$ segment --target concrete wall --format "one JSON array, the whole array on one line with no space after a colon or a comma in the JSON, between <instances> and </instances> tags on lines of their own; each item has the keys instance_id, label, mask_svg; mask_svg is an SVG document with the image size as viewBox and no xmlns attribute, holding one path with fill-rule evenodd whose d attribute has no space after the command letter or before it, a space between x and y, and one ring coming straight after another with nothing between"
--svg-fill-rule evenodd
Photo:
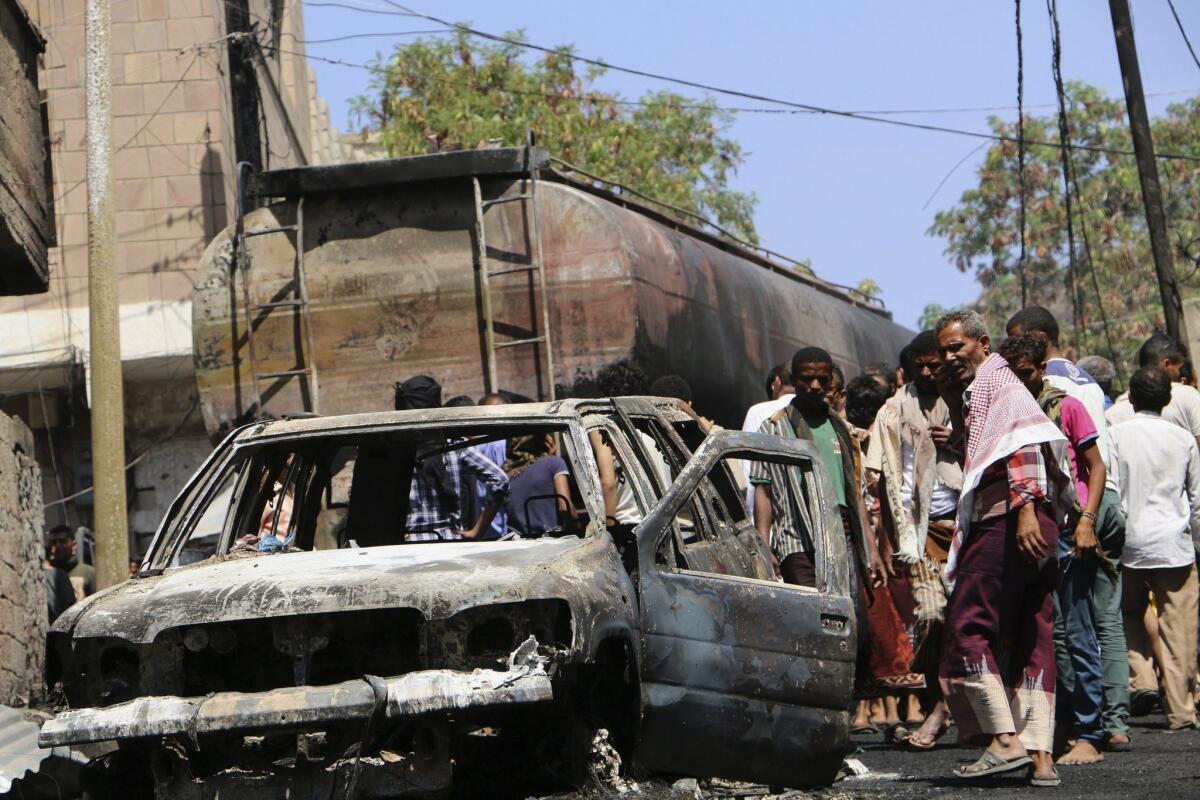
<instances>
[{"instance_id":1,"label":"concrete wall","mask_svg":"<svg viewBox=\"0 0 1200 800\"><path fill-rule=\"evenodd\" d=\"M46 172L48 165L46 135L39 90L37 65L44 46L40 34L35 30L19 0L0 0L0 75L4 76L0 99L0 117L3 121L3 133L0 137L0 294L18 294L45 292L48 280L48 248L53 237Z\"/></svg>"},{"instance_id":2,"label":"concrete wall","mask_svg":"<svg viewBox=\"0 0 1200 800\"><path fill-rule=\"evenodd\" d=\"M42 498L39 469L33 458L33 438L30 431L19 420L0 414L0 704L21 705L40 693L42 681L41 670L48 619L46 591L42 568Z\"/></svg>"}]
</instances>

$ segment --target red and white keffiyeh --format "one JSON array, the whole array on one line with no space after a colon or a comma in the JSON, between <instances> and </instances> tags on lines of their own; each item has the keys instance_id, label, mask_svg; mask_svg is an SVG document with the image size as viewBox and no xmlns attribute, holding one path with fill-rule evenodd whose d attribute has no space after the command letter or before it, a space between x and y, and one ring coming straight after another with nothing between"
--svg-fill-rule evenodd
<instances>
[{"instance_id":1,"label":"red and white keffiyeh","mask_svg":"<svg viewBox=\"0 0 1200 800\"><path fill-rule=\"evenodd\" d=\"M1048 478L1053 485L1050 499L1054 504L1054 520L1062 527L1074 496L1066 440L1060 430L1043 412L1034 397L998 354L992 354L979 368L971 387L966 420L968 435L963 487L960 497L957 524L949 553L946 574L948 586L953 587L957 553L970 530L974 493L985 469L996 461L1006 459L1019 449L1032 444L1045 444Z\"/></svg>"}]
</instances>

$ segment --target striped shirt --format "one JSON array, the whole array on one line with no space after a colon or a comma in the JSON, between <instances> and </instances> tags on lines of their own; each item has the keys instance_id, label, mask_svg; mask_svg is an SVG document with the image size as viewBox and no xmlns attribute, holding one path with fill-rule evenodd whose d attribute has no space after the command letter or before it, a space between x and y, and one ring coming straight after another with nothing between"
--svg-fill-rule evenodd
<instances>
[{"instance_id":1,"label":"striped shirt","mask_svg":"<svg viewBox=\"0 0 1200 800\"><path fill-rule=\"evenodd\" d=\"M750 483L755 486L762 485L770 488L773 520L770 534L771 548L780 561L797 552L811 553L815 550L812 537L813 523L808 504L810 500L806 491L807 484L801 467L755 460L751 465ZM798 438L784 408L766 420L758 427L758 432L793 439ZM842 476L833 476L834 481Z\"/></svg>"}]
</instances>

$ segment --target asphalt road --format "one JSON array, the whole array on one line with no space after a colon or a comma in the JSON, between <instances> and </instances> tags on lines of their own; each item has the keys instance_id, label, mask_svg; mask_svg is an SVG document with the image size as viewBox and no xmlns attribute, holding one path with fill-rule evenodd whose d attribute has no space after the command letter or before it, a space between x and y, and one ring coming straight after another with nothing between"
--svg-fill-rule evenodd
<instances>
[{"instance_id":1,"label":"asphalt road","mask_svg":"<svg viewBox=\"0 0 1200 800\"><path fill-rule=\"evenodd\" d=\"M968 783L948 776L960 761L974 758L977 751L946 745L926 753L912 753L885 746L881 735L854 737L862 751L854 756L870 769L869 775L839 783L827 794L858 798L929 798L974 797L995 800L1043 795L1061 800L1069 798L1120 798L1124 800L1157 800L1161 798L1200 798L1200 731L1168 732L1161 716L1132 720L1133 751L1128 753L1106 753L1104 762L1098 765L1059 767L1062 785L1056 789L1030 789L1021 773L986 784ZM955 731L951 730L941 741L953 743Z\"/></svg>"},{"instance_id":2,"label":"asphalt road","mask_svg":"<svg viewBox=\"0 0 1200 800\"><path fill-rule=\"evenodd\" d=\"M794 792L744 784L704 781L687 786L672 786L654 781L642 783L635 790L615 791L610 788L551 796L553 800L752 800L914 800L928 798L976 798L980 800L1028 800L1039 797L1056 800L1166 800L1176 798L1200 799L1200 731L1168 732L1161 716L1132 720L1133 751L1128 753L1106 753L1103 764L1059 768L1062 786L1052 789L1035 789L1028 786L1023 772L985 782L967 782L950 776L959 762L976 759L978 750L954 746L956 731L952 728L932 752L907 752L884 744L882 734L853 738L860 751L851 756L869 769L868 774L843 780L824 791Z\"/></svg>"}]
</instances>

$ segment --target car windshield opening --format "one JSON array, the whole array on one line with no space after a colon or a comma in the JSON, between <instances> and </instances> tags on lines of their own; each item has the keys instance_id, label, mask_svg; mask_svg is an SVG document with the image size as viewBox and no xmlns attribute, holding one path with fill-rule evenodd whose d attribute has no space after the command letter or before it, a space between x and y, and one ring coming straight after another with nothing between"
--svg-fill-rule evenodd
<instances>
[{"instance_id":1,"label":"car windshield opening","mask_svg":"<svg viewBox=\"0 0 1200 800\"><path fill-rule=\"evenodd\" d=\"M525 540L583 535L590 520L579 482L582 473L567 428L561 425L498 426L494 424L418 430L403 429L369 433L308 436L244 445L206 477L206 490L197 491L170 541L171 555L167 565L178 566L216 556L247 557L338 548L463 541Z\"/></svg>"}]
</instances>

